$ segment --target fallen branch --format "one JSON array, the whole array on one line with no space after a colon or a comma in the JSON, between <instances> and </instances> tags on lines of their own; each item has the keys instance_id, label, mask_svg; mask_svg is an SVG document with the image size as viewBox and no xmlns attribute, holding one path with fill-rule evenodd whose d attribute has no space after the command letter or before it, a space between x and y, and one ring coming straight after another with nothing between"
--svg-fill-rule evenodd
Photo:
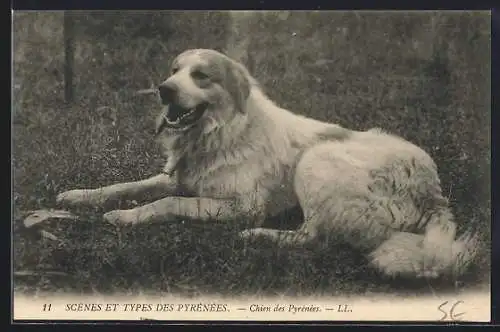
<instances>
[{"instance_id":1,"label":"fallen branch","mask_svg":"<svg viewBox=\"0 0 500 332\"><path fill-rule=\"evenodd\" d=\"M153 88L148 88L150 89L143 89L136 91L135 95L153 95L157 94L157 90Z\"/></svg>"},{"instance_id":2,"label":"fallen branch","mask_svg":"<svg viewBox=\"0 0 500 332\"><path fill-rule=\"evenodd\" d=\"M43 276L65 276L63 277L69 276L67 273L58 271L38 271L23 270L19 271L14 271L14 276L19 277L24 277Z\"/></svg>"},{"instance_id":3,"label":"fallen branch","mask_svg":"<svg viewBox=\"0 0 500 332\"><path fill-rule=\"evenodd\" d=\"M75 215L68 211L62 210L53 210L51 209L47 210L44 209L40 210L31 211L29 215L25 218L23 223L26 228L30 228L43 222L50 219L66 219L77 220L79 217Z\"/></svg>"},{"instance_id":4,"label":"fallen branch","mask_svg":"<svg viewBox=\"0 0 500 332\"><path fill-rule=\"evenodd\" d=\"M47 231L43 230L39 230L39 233L42 238L44 238L55 241L59 241L59 238L53 234Z\"/></svg>"}]
</instances>

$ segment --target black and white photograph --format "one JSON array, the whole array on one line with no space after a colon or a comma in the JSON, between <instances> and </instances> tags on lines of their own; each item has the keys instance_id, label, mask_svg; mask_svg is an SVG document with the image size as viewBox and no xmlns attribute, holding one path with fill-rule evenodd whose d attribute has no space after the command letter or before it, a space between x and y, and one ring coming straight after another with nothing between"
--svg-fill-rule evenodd
<instances>
[{"instance_id":1,"label":"black and white photograph","mask_svg":"<svg viewBox=\"0 0 500 332\"><path fill-rule=\"evenodd\" d=\"M491 13L487 11L308 11L222 10L16 11L12 12L12 265L13 319L28 320L281 321L490 321L491 245Z\"/></svg>"}]
</instances>

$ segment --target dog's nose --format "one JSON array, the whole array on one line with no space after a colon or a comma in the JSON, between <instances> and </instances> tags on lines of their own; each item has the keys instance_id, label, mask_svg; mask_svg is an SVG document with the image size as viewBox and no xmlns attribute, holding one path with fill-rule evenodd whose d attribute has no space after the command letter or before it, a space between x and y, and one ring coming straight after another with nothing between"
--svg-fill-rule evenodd
<instances>
[{"instance_id":1,"label":"dog's nose","mask_svg":"<svg viewBox=\"0 0 500 332\"><path fill-rule=\"evenodd\" d=\"M158 88L162 102L167 103L174 102L177 94L177 88L175 84L166 81L159 85Z\"/></svg>"}]
</instances>

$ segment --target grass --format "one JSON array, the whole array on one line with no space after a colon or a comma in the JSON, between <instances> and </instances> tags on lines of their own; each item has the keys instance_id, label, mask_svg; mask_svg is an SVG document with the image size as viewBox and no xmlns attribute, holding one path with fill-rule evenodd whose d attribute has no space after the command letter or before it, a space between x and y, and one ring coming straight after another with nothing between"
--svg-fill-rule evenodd
<instances>
[{"instance_id":1,"label":"grass","mask_svg":"<svg viewBox=\"0 0 500 332\"><path fill-rule=\"evenodd\" d=\"M281 250L266 240L246 247L236 236L244 221L236 220L230 224L203 225L174 222L118 228L102 223L101 211L82 211L84 221L72 223L52 222L45 227L62 241L39 238L21 226L24 211L55 206L55 195L67 189L93 187L150 177L164 165L158 149L152 142L153 119L158 111L157 101L149 97L135 95L135 91L155 85L166 73L169 60L184 49L196 47L223 49L228 31L225 13L159 13L118 15L81 13L77 16L75 60L75 102L69 105L64 102L62 13L15 13L14 26L13 162L14 168L14 270L42 272L15 279L15 290L33 294L43 291L62 293L179 293L189 297L205 294L326 295L361 293L430 293L451 288L439 282L412 283L386 280L365 267L365 259L343 246ZM353 129L365 129L378 126L407 138L426 149L437 162L441 178L460 227L472 226L483 231L485 248L475 268L450 290L455 291L484 278L489 271L490 194L489 111L489 18L485 13L392 15L360 13L314 13L308 24L304 24L304 13L296 12L289 15L285 24L273 15L261 19L252 27L251 68L272 99L286 108L323 120L332 121ZM300 212L285 217L300 223ZM50 275L47 270L65 272L61 275Z\"/></svg>"}]
</instances>

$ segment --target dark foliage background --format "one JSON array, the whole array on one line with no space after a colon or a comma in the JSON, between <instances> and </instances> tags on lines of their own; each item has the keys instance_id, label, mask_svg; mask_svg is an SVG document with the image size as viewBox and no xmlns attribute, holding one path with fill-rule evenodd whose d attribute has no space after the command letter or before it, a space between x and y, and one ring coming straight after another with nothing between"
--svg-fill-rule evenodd
<instances>
[{"instance_id":1,"label":"dark foliage background","mask_svg":"<svg viewBox=\"0 0 500 332\"><path fill-rule=\"evenodd\" d=\"M228 49L227 41L233 31L228 12L72 12L75 23L74 103L64 102L64 76L63 12L19 12L14 14L13 123L14 270L31 272L16 280L16 290L31 292L47 290L59 292L180 292L184 294L216 293L329 294L352 292L401 292L400 283L382 281L372 272L363 267L363 259L344 248L280 251L268 242L248 248L239 243L232 225L205 226L170 223L116 229L101 222L99 211L86 211L87 221L76 223L53 222L45 227L60 237L60 242L37 238L20 226L24 211L54 206L55 194L71 188L95 187L121 181L135 180L152 175L162 167L162 160L152 140L153 119L160 108L155 98L136 94L137 90L154 86L164 78L172 58L187 48ZM442 182L460 226L474 226L484 234L484 250L477 265L480 271L489 271L490 200L490 19L486 12L280 12L257 15L248 28L249 49L246 64L274 101L295 112L361 130L377 126L400 135L424 148L437 162ZM420 291L436 288L440 285L426 283L417 287ZM46 270L63 271L65 275L54 278Z\"/></svg>"}]
</instances>

